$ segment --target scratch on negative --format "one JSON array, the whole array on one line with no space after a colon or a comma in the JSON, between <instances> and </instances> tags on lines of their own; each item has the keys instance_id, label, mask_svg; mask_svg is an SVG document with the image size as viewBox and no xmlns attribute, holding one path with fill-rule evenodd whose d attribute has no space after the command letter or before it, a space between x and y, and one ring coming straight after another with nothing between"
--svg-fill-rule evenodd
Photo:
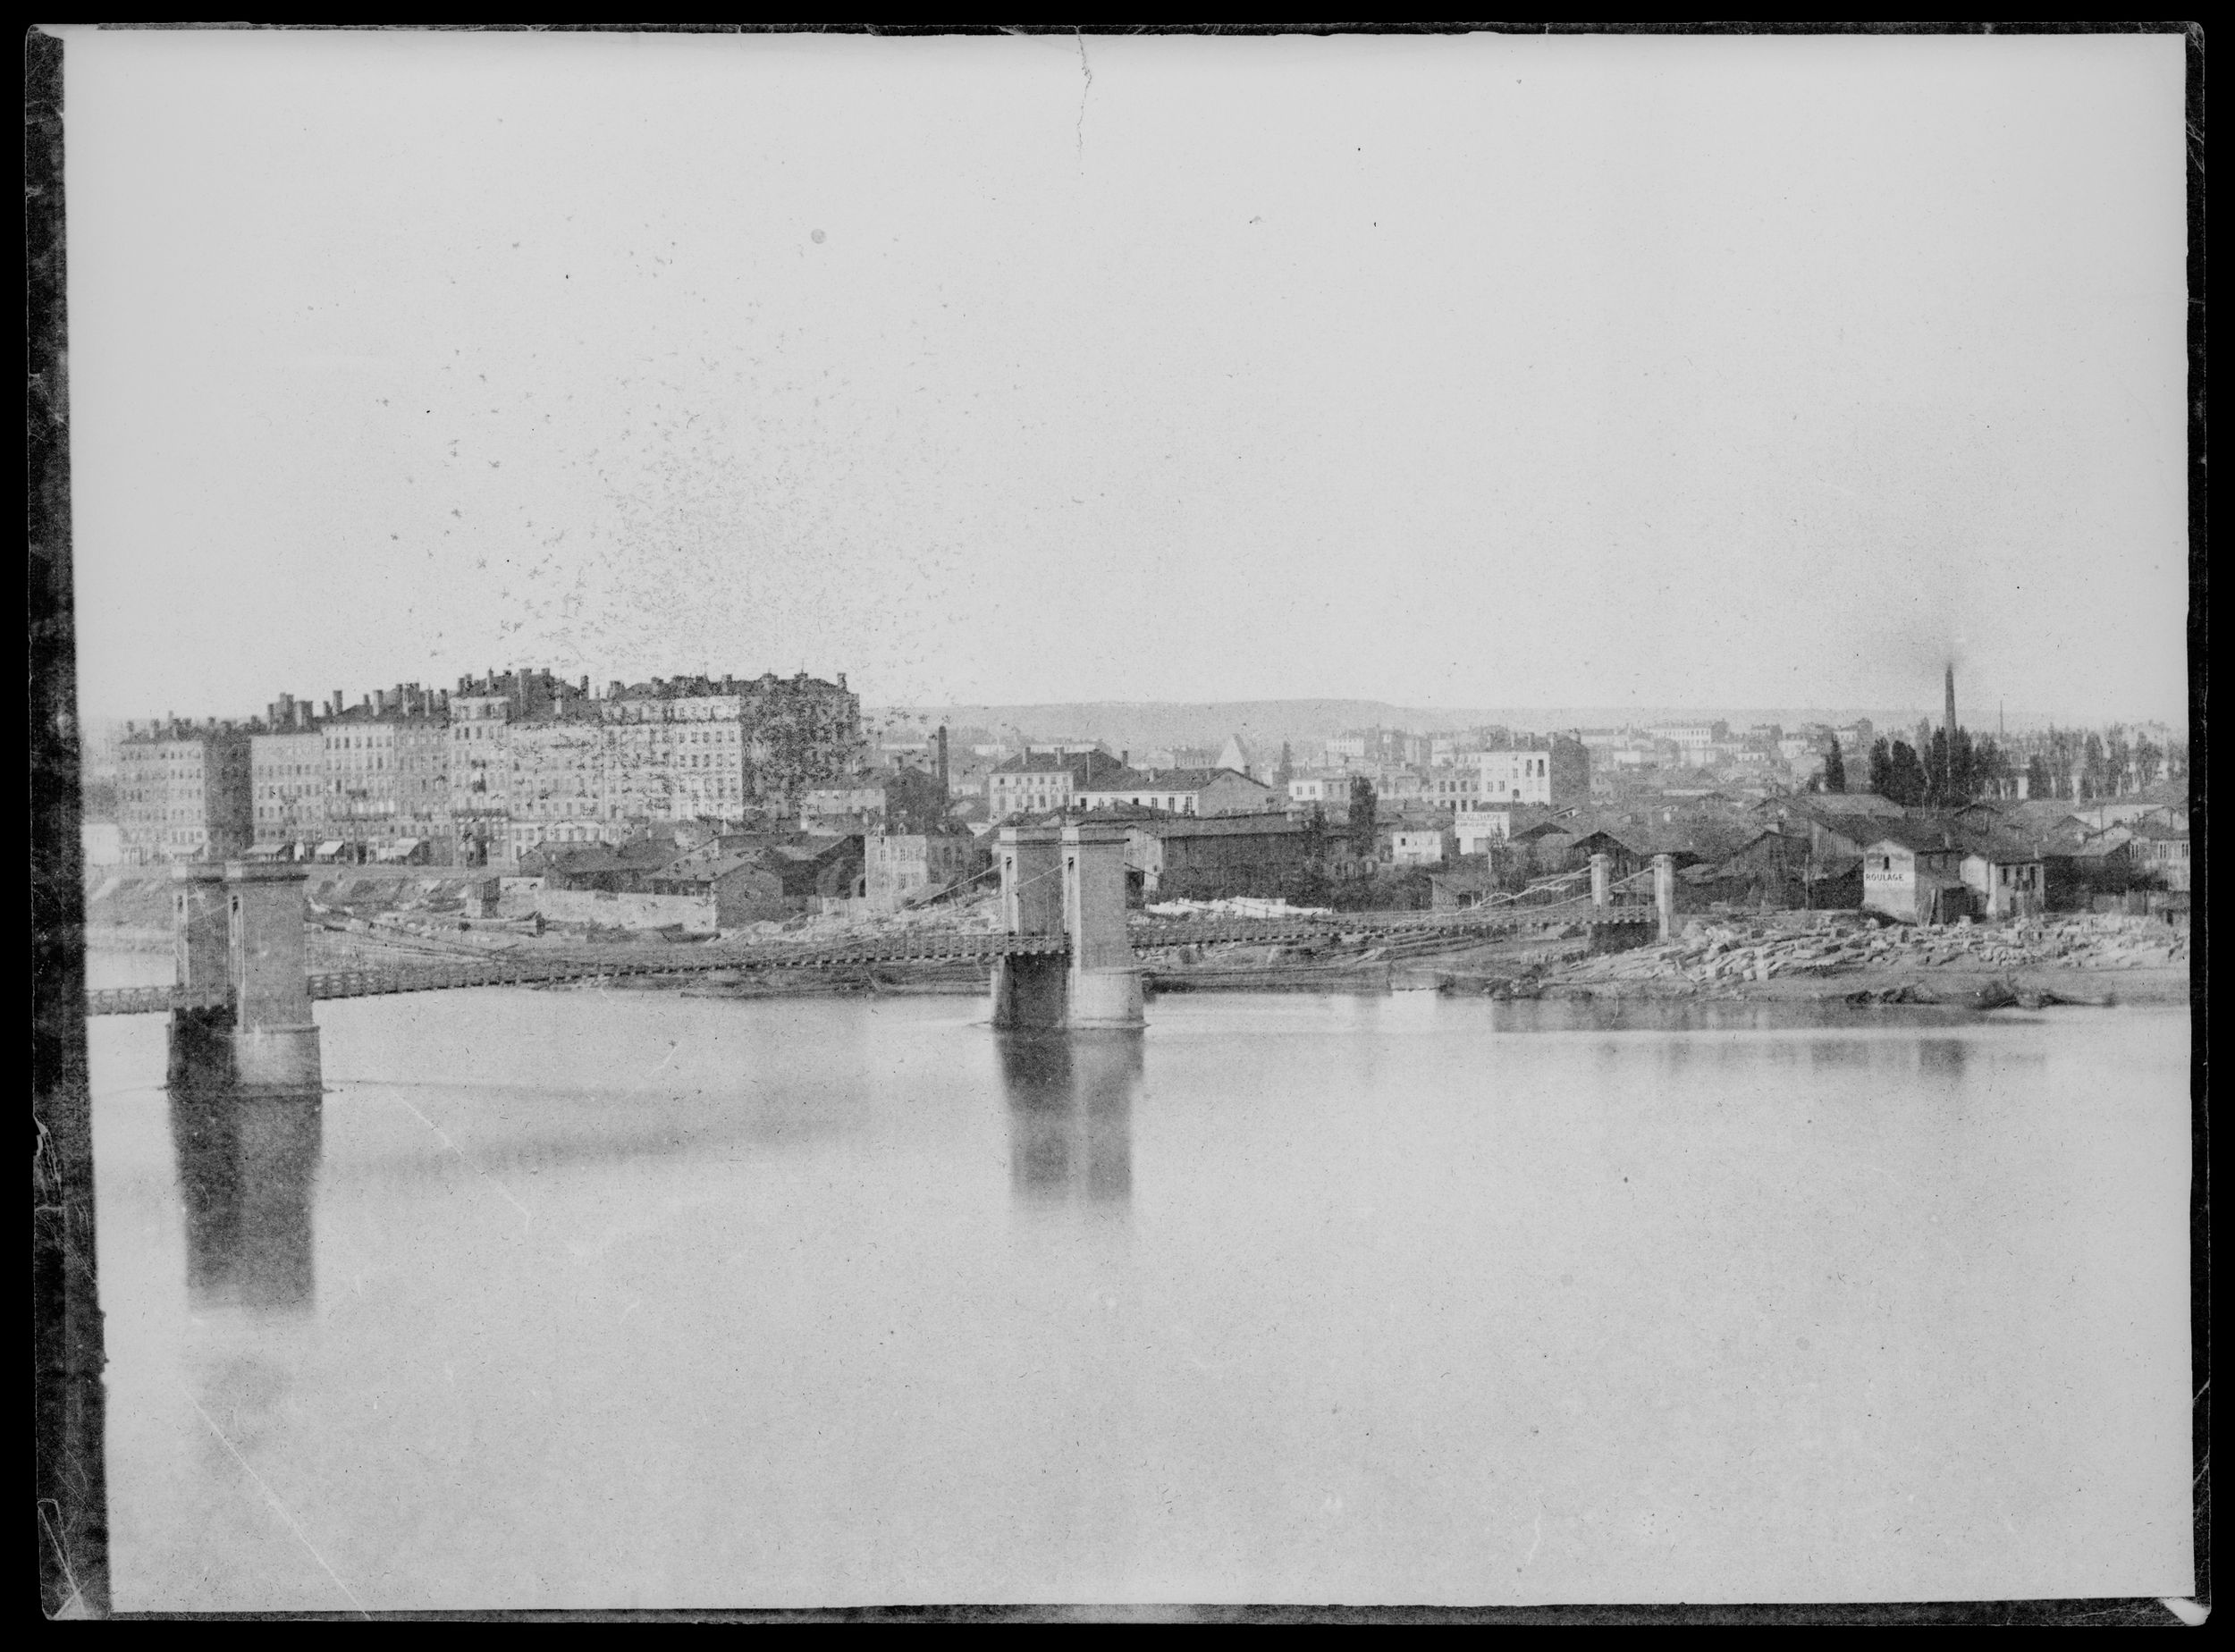
<instances>
[{"instance_id":1,"label":"scratch on negative","mask_svg":"<svg viewBox=\"0 0 2235 1652\"><path fill-rule=\"evenodd\" d=\"M268 1485L256 1472L238 1448L197 1399L189 1394L189 1400L211 1430L262 1493L272 1507L359 1613L369 1619L369 1613L315 1547Z\"/></svg>"},{"instance_id":2,"label":"scratch on negative","mask_svg":"<svg viewBox=\"0 0 2235 1652\"><path fill-rule=\"evenodd\" d=\"M1083 160L1084 136L1084 117L1088 94L1091 90L1092 74L1084 48L1083 32L1075 30L1075 37L1077 41L1084 80L1076 126L1076 137L1079 157Z\"/></svg>"},{"instance_id":3,"label":"scratch on negative","mask_svg":"<svg viewBox=\"0 0 2235 1652\"><path fill-rule=\"evenodd\" d=\"M54 1547L65 1580L70 1585L71 1596L56 1609L55 1616L62 1616L81 1599L82 1591L70 1564L68 1549L56 1525L61 1517L59 1505L54 1499L38 1499L38 1517ZM55 1512L53 1520L49 1518L50 1507Z\"/></svg>"},{"instance_id":4,"label":"scratch on negative","mask_svg":"<svg viewBox=\"0 0 2235 1652\"><path fill-rule=\"evenodd\" d=\"M458 1155L477 1176L490 1183L523 1217L524 1228L532 1224L532 1214L510 1193L502 1183L481 1168L438 1126L401 1097L395 1097L397 1103L409 1112L438 1137L444 1146Z\"/></svg>"}]
</instances>

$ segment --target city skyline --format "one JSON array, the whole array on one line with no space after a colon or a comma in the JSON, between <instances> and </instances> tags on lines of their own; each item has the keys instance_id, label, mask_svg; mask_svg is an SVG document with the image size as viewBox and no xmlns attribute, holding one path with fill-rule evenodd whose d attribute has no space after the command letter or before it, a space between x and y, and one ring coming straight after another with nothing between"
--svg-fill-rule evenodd
<instances>
[{"instance_id":1,"label":"city skyline","mask_svg":"<svg viewBox=\"0 0 2235 1652\"><path fill-rule=\"evenodd\" d=\"M701 667L849 674L868 704L1379 697L1407 706L1935 705L1940 662L2027 720L2187 721L2181 46L2175 37L1950 40L741 40L76 33L69 69L73 448L81 700L90 716L250 710L274 693L524 666L629 680Z\"/></svg>"}]
</instances>

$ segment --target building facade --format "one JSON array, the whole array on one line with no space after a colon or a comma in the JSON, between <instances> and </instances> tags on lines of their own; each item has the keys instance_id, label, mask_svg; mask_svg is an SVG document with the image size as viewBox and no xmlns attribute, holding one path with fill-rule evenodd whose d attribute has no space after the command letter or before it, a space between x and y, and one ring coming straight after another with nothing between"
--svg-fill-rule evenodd
<instances>
[{"instance_id":1,"label":"building facade","mask_svg":"<svg viewBox=\"0 0 2235 1652\"><path fill-rule=\"evenodd\" d=\"M327 783L324 735L319 729L290 728L282 732L250 735L253 839L252 850L273 850L316 841L324 836Z\"/></svg>"},{"instance_id":2,"label":"building facade","mask_svg":"<svg viewBox=\"0 0 2235 1652\"><path fill-rule=\"evenodd\" d=\"M1902 829L1876 837L1863 847L1863 906L1906 922L1929 924L1947 922L1969 911L1969 893L1961 874L1964 849L1943 834Z\"/></svg>"},{"instance_id":3,"label":"building facade","mask_svg":"<svg viewBox=\"0 0 2235 1652\"><path fill-rule=\"evenodd\" d=\"M1081 752L1028 749L996 766L987 777L987 796L990 817L997 822L1016 813L1041 813L1078 806L1078 794L1131 771L1117 759L1098 749Z\"/></svg>"},{"instance_id":4,"label":"building facade","mask_svg":"<svg viewBox=\"0 0 2235 1652\"><path fill-rule=\"evenodd\" d=\"M128 864L220 859L244 855L253 843L254 809L251 736L247 729L211 719L199 725L171 719L154 725L128 724L117 749L120 853Z\"/></svg>"},{"instance_id":5,"label":"building facade","mask_svg":"<svg viewBox=\"0 0 2235 1652\"><path fill-rule=\"evenodd\" d=\"M978 852L975 840L968 833L868 834L864 839L864 895L873 911L893 911L933 891L957 883L969 875Z\"/></svg>"},{"instance_id":6,"label":"building facade","mask_svg":"<svg viewBox=\"0 0 2235 1652\"><path fill-rule=\"evenodd\" d=\"M555 707L509 726L505 745L508 766L505 780L508 843L513 861L545 844L581 844L611 841L615 833L608 800L604 729L597 724L567 718Z\"/></svg>"},{"instance_id":7,"label":"building facade","mask_svg":"<svg viewBox=\"0 0 2235 1652\"><path fill-rule=\"evenodd\" d=\"M1204 816L1262 812L1285 806L1286 799L1274 788L1229 769L1160 771L1121 770L1079 789L1076 795L1079 806L1090 810L1124 805L1148 808L1173 813Z\"/></svg>"},{"instance_id":8,"label":"building facade","mask_svg":"<svg viewBox=\"0 0 2235 1652\"><path fill-rule=\"evenodd\" d=\"M1320 846L1319 834L1308 825L1281 813L1259 813L1214 817L1138 818L1127 822L1126 863L1130 894L1143 900L1218 899L1236 897L1280 898L1295 879L1311 870Z\"/></svg>"}]
</instances>

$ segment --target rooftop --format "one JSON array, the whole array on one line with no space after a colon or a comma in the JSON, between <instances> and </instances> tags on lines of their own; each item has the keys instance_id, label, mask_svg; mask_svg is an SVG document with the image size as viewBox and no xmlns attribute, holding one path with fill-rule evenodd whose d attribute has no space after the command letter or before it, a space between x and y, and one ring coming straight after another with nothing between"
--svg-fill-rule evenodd
<instances>
[{"instance_id":1,"label":"rooftop","mask_svg":"<svg viewBox=\"0 0 2235 1652\"><path fill-rule=\"evenodd\" d=\"M1134 769L1114 764L1112 771L1097 778L1087 789L1101 791L1150 790L1170 792L1202 791L1224 778L1264 789L1261 784L1230 768Z\"/></svg>"},{"instance_id":2,"label":"rooftop","mask_svg":"<svg viewBox=\"0 0 2235 1652\"><path fill-rule=\"evenodd\" d=\"M1135 829L1158 838L1201 838L1231 836L1286 836L1307 833L1313 830L1309 822L1292 818L1279 812L1199 816L1175 815L1168 813L1143 811L1126 821ZM1107 812L1096 811L1097 816L1106 816Z\"/></svg>"}]
</instances>

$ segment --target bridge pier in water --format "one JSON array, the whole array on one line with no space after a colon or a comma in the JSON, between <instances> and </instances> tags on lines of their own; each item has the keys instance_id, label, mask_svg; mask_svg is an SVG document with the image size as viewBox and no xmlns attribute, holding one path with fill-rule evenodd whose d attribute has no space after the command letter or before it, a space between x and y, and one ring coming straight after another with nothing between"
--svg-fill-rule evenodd
<instances>
[{"instance_id":1,"label":"bridge pier in water","mask_svg":"<svg viewBox=\"0 0 2235 1652\"><path fill-rule=\"evenodd\" d=\"M1070 942L1067 1025L1074 1028L1138 1029L1144 1024L1142 972L1127 935L1125 856L1127 829L1117 822L1084 822L1063 827L1061 843L1066 931Z\"/></svg>"},{"instance_id":2,"label":"bridge pier in water","mask_svg":"<svg viewBox=\"0 0 2235 1652\"><path fill-rule=\"evenodd\" d=\"M218 995L220 1002L175 1008L171 1013L168 1032L167 1086L173 1096L215 1094L231 1084L232 1012L226 996L230 931L222 865L197 863L173 868L174 965L177 988L185 994Z\"/></svg>"},{"instance_id":3,"label":"bridge pier in water","mask_svg":"<svg viewBox=\"0 0 2235 1652\"><path fill-rule=\"evenodd\" d=\"M995 1027L1016 1031L1137 1030L1144 1024L1141 971L1126 934L1124 825L1112 822L1080 822L1067 825L1004 827L998 832L1003 930L1012 935L1067 942L1066 950L1003 956L993 969L992 1018Z\"/></svg>"},{"instance_id":4,"label":"bridge pier in water","mask_svg":"<svg viewBox=\"0 0 2235 1652\"><path fill-rule=\"evenodd\" d=\"M177 987L190 1000L170 1015L167 1077L172 1138L186 1205L190 1298L200 1307L233 1302L252 1309L303 1310L313 1299L310 1202L322 1133L322 1077L318 1031L312 1019L304 932L307 875L295 866L203 863L181 865L173 872Z\"/></svg>"},{"instance_id":5,"label":"bridge pier in water","mask_svg":"<svg viewBox=\"0 0 2235 1652\"><path fill-rule=\"evenodd\" d=\"M173 1009L169 1030L168 1082L174 1092L232 1093L315 1100L323 1091L318 1030L312 1016L304 932L307 875L299 866L236 863L184 864L174 871L174 929L178 988L205 1001Z\"/></svg>"}]
</instances>

